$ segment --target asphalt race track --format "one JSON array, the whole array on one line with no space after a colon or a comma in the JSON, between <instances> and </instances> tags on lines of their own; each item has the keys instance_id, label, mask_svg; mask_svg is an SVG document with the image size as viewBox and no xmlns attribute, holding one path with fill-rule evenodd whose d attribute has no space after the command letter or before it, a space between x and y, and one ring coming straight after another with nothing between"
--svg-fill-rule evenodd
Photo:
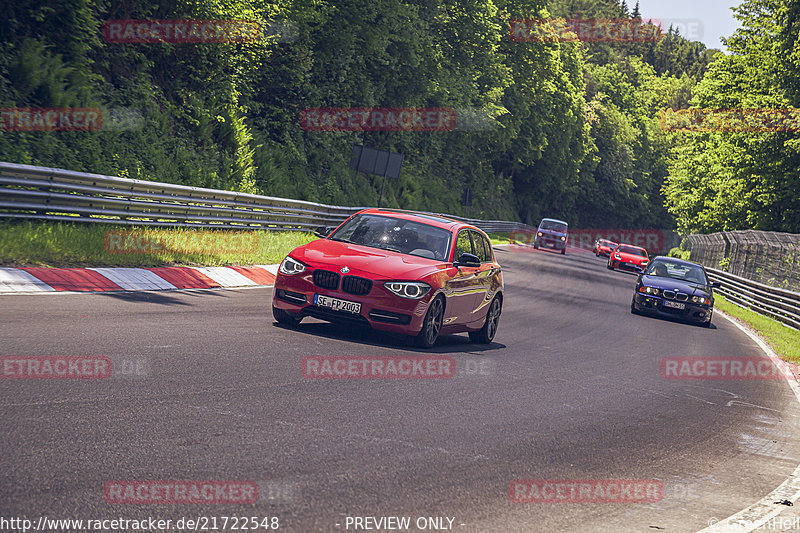
<instances>
[{"instance_id":1,"label":"asphalt race track","mask_svg":"<svg viewBox=\"0 0 800 533\"><path fill-rule=\"evenodd\" d=\"M606 270L605 261L586 253L497 250L505 274L506 300L495 344L485 347L470 344L466 335L445 336L431 353L454 357L459 373L451 379L343 380L305 379L301 373L301 358L316 355L425 355L403 340L306 319L296 331L274 325L270 309L272 289L0 296L0 355L106 355L113 361L138 361L146 371L96 380L1 379L0 512L2 516L90 519L118 518L279 517L282 532L348 531L346 517L451 517L453 530L467 532L522 531L695 531L755 503L781 483L800 463L800 420L795 397L785 382L768 380L664 380L658 362L665 356L758 356L761 352L749 338L719 315L710 329L629 314L634 275ZM108 504L104 499L104 484L116 480L252 480L261 483L260 501L247 504ZM515 503L509 496L509 484L516 479L598 480L617 479L661 480L664 497L655 503Z\"/></svg>"}]
</instances>

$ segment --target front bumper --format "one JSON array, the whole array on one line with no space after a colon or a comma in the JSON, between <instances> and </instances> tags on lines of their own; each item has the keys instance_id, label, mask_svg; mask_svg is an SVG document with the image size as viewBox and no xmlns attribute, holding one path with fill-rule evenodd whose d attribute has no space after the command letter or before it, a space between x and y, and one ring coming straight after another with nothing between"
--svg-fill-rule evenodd
<instances>
[{"instance_id":1,"label":"front bumper","mask_svg":"<svg viewBox=\"0 0 800 533\"><path fill-rule=\"evenodd\" d=\"M616 269L638 273L642 272L646 266L642 266L637 264L623 261L616 260L612 260L611 263L612 267Z\"/></svg>"},{"instance_id":2,"label":"front bumper","mask_svg":"<svg viewBox=\"0 0 800 533\"><path fill-rule=\"evenodd\" d=\"M561 241L560 238L554 237L542 236L544 237L537 237L536 242L539 247L547 247L559 250L566 248L566 241Z\"/></svg>"},{"instance_id":3,"label":"front bumper","mask_svg":"<svg viewBox=\"0 0 800 533\"><path fill-rule=\"evenodd\" d=\"M435 294L433 289L420 300L401 298L384 289L381 282L374 282L371 291L365 295L354 295L338 290L329 290L314 285L311 272L289 276L279 273L275 282L273 294L273 306L299 317L309 316L323 320L352 325L366 326L379 330L408 335L415 335L419 333L429 303ZM361 303L361 312L357 314L344 311L336 311L313 304L315 294Z\"/></svg>"},{"instance_id":4,"label":"front bumper","mask_svg":"<svg viewBox=\"0 0 800 533\"><path fill-rule=\"evenodd\" d=\"M677 309L664 306L665 299L662 297L642 294L637 292L634 297L635 308L639 311L659 316L675 318L688 322L699 323L706 323L711 320L713 313L713 305L706 305L687 302L677 302L684 304L685 309Z\"/></svg>"}]
</instances>

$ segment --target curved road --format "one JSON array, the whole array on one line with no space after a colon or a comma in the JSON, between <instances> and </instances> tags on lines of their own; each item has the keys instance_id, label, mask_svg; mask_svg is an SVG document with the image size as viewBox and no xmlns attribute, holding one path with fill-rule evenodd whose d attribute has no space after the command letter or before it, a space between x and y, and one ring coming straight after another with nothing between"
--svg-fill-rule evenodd
<instances>
[{"instance_id":1,"label":"curved road","mask_svg":"<svg viewBox=\"0 0 800 533\"><path fill-rule=\"evenodd\" d=\"M696 531L755 502L779 485L800 463L800 424L796 399L783 381L676 381L661 379L658 361L665 356L759 356L761 352L749 338L718 315L711 330L628 313L635 276L606 270L604 261L588 254L497 251L505 272L506 302L495 344L485 347L469 344L466 335L444 337L432 352L453 356L460 373L451 380L309 380L302 377L300 359L310 355L425 355L402 340L307 319L296 331L274 326L270 311L271 289L58 295L4 296L0 308L0 355L107 355L114 361L141 361L142 375L95 380L0 380L0 405L4 425L0 443L0 516L63 518L278 516L284 532L346 531L346 516L451 517L455 531ZM256 480L262 484L262 501L239 505L111 505L103 500L104 483L115 480ZM516 479L659 479L665 488L662 501L641 504L514 503L508 498L509 483Z\"/></svg>"}]
</instances>

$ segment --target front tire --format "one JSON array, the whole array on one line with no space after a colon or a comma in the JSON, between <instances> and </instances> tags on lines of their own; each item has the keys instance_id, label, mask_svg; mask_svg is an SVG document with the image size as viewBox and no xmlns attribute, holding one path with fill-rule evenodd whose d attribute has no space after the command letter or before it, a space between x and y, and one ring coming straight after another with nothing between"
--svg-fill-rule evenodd
<instances>
[{"instance_id":1,"label":"front tire","mask_svg":"<svg viewBox=\"0 0 800 533\"><path fill-rule=\"evenodd\" d=\"M272 307L273 315L274 319L280 324L287 326L293 327L298 325L302 319L296 316L274 306Z\"/></svg>"},{"instance_id":2,"label":"front tire","mask_svg":"<svg viewBox=\"0 0 800 533\"><path fill-rule=\"evenodd\" d=\"M635 304L635 300L632 300L630 310L631 313L635 315L639 315L641 314L640 311L637 310Z\"/></svg>"},{"instance_id":3,"label":"front tire","mask_svg":"<svg viewBox=\"0 0 800 533\"><path fill-rule=\"evenodd\" d=\"M469 338L473 343L486 344L490 344L493 340L496 334L499 323L499 319L502 312L502 300L497 296L492 302L487 313L486 320L483 327L480 330L469 332Z\"/></svg>"},{"instance_id":4,"label":"front tire","mask_svg":"<svg viewBox=\"0 0 800 533\"><path fill-rule=\"evenodd\" d=\"M430 348L436 344L442 326L444 310L444 300L442 296L437 296L431 303L423 321L422 329L415 339L417 346L424 348Z\"/></svg>"},{"instance_id":5,"label":"front tire","mask_svg":"<svg viewBox=\"0 0 800 533\"><path fill-rule=\"evenodd\" d=\"M611 262L610 261L607 265L607 269L612 270L614 270L614 268Z\"/></svg>"},{"instance_id":6,"label":"front tire","mask_svg":"<svg viewBox=\"0 0 800 533\"><path fill-rule=\"evenodd\" d=\"M564 255L565 255L566 251L565 247L564 249L561 250L561 254Z\"/></svg>"}]
</instances>

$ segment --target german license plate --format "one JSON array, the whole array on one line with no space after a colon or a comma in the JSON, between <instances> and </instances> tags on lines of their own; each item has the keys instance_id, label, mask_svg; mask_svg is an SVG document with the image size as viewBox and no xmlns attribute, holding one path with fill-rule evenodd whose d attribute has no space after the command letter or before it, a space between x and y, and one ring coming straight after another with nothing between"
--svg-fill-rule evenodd
<instances>
[{"instance_id":1,"label":"german license plate","mask_svg":"<svg viewBox=\"0 0 800 533\"><path fill-rule=\"evenodd\" d=\"M664 301L663 304L666 307L668 307L682 310L685 309L685 304L683 303L674 302L670 301Z\"/></svg>"},{"instance_id":2,"label":"german license plate","mask_svg":"<svg viewBox=\"0 0 800 533\"><path fill-rule=\"evenodd\" d=\"M343 311L355 314L361 313L361 303L353 302L349 301L317 294L315 294L313 300L314 304L337 311Z\"/></svg>"}]
</instances>

